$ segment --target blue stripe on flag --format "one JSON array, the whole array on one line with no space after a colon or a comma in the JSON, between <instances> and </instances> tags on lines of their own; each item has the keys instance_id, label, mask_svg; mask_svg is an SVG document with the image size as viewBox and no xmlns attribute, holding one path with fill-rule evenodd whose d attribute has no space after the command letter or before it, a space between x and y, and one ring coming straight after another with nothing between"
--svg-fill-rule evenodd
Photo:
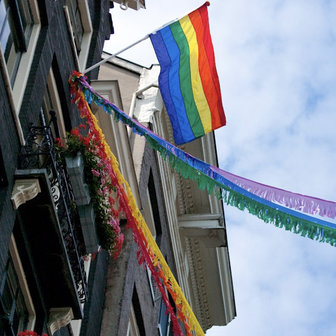
<instances>
[{"instance_id":1,"label":"blue stripe on flag","mask_svg":"<svg viewBox=\"0 0 336 336\"><path fill-rule=\"evenodd\" d=\"M193 133L187 116L183 99L180 86L179 69L179 60L180 52L169 27L165 27L155 34L150 35L156 53L161 67L161 71L159 79L160 90L172 123L175 142L178 144L186 143L194 139L195 137Z\"/></svg>"}]
</instances>

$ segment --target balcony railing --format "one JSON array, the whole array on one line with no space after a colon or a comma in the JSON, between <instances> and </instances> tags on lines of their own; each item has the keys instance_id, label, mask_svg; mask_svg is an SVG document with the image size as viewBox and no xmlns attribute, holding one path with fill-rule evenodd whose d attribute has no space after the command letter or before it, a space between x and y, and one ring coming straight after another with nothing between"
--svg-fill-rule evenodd
<instances>
[{"instance_id":1,"label":"balcony railing","mask_svg":"<svg viewBox=\"0 0 336 336\"><path fill-rule=\"evenodd\" d=\"M64 160L54 148L54 137L52 133L52 128L53 116L51 122L47 124L41 111L40 120L41 118L40 126L31 126L26 141L26 145L22 148L20 156L19 165L19 169L46 169L51 188L51 192L56 210L61 229L62 236L70 263L80 302L85 302L88 294L86 275L84 268L84 260L82 256L84 252L82 245L78 239L81 235L80 226L76 204L72 188L65 166ZM54 128L57 127L55 122Z\"/></svg>"}]
</instances>

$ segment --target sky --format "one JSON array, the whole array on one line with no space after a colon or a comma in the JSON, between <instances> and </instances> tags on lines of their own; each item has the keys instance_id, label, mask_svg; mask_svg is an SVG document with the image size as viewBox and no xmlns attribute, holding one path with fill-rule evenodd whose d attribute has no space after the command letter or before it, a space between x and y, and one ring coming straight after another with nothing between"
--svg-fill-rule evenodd
<instances>
[{"instance_id":1,"label":"sky","mask_svg":"<svg viewBox=\"0 0 336 336\"><path fill-rule=\"evenodd\" d=\"M336 149L336 2L319 0L213 0L208 8L210 26L227 125L216 132L218 155L220 168L253 180L298 193L335 201L336 180L335 175ZM265 223L249 214L225 205L226 224L237 312L237 317L225 327L212 327L205 336L283 336L336 336L336 247L314 241ZM146 0L146 9L138 11L121 11L117 3L112 11L115 34L105 46L106 51L114 53L173 19L181 17L201 5L205 1L187 0L164 1ZM146 66L158 62L148 40L119 56Z\"/></svg>"}]
</instances>

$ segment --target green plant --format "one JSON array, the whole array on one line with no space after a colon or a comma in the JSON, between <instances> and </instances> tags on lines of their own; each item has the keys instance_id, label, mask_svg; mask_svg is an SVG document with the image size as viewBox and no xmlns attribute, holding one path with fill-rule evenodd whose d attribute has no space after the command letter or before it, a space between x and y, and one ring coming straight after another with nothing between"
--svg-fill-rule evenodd
<instances>
[{"instance_id":1,"label":"green plant","mask_svg":"<svg viewBox=\"0 0 336 336\"><path fill-rule=\"evenodd\" d=\"M113 184L114 177L113 172L108 169L109 165L105 163L107 159L105 153L95 140L95 134L87 130L85 125L81 124L78 128L74 128L71 132L67 134L65 145L59 137L55 141L55 146L58 152L64 156L75 156L79 151L82 155L84 163L84 171L85 181L89 188L91 200L94 208L96 224L96 229L99 242L102 248L107 250L116 258L120 252L124 237L120 230L119 221L120 209L116 195L116 189Z\"/></svg>"}]
</instances>

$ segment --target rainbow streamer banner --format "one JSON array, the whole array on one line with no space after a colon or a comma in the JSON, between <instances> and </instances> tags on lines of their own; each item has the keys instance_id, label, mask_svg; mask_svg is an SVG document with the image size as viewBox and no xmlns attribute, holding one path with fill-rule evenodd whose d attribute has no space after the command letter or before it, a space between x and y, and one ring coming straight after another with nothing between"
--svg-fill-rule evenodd
<instances>
[{"instance_id":1,"label":"rainbow streamer banner","mask_svg":"<svg viewBox=\"0 0 336 336\"><path fill-rule=\"evenodd\" d=\"M187 301L182 291L164 258L141 214L138 208L129 185L120 172L118 162L107 143L96 118L92 113L88 103L88 91L84 92L78 84L77 79L82 78L80 73L74 72L74 76L69 81L71 90L71 94L80 112L81 117L86 119L86 123L89 129L90 136L94 138L95 142L103 156L103 160L105 167L109 172L109 177L111 180L111 184L115 187L120 207L127 220L127 227L132 230L134 239L137 244L139 249L137 255L139 264L146 263L151 272L157 286L160 291L166 307L166 313L170 314L173 326L174 335L179 336L183 336L184 334L179 323L179 319L184 327L185 332L187 336L197 335L198 336L204 336L204 333L199 323ZM176 314L167 294L166 289L174 301L177 312Z\"/></svg>"},{"instance_id":2,"label":"rainbow streamer banner","mask_svg":"<svg viewBox=\"0 0 336 336\"><path fill-rule=\"evenodd\" d=\"M162 97L172 124L174 139L177 144L187 143L212 131L226 124L225 114L223 109L219 81L216 68L213 48L210 34L207 9L209 2L177 21L149 35L161 68L159 79L159 85Z\"/></svg>"},{"instance_id":3,"label":"rainbow streamer banner","mask_svg":"<svg viewBox=\"0 0 336 336\"><path fill-rule=\"evenodd\" d=\"M336 246L336 223L321 219L325 217L332 219L336 219L336 202L295 193L256 182L240 177L208 164L194 157L156 135L137 121L131 118L112 103L108 101L92 89L82 74L76 74L72 79L74 86L84 94L85 98L89 103L93 102L104 109L106 113L113 115L116 121L120 121L132 128L134 132L146 138L147 142L167 160L174 169L184 177L196 180L200 189L206 190L210 193L214 191L219 198L223 197L224 202L241 210L245 210L261 219L267 223L272 223L279 227L284 228L294 233Z\"/></svg>"}]
</instances>

